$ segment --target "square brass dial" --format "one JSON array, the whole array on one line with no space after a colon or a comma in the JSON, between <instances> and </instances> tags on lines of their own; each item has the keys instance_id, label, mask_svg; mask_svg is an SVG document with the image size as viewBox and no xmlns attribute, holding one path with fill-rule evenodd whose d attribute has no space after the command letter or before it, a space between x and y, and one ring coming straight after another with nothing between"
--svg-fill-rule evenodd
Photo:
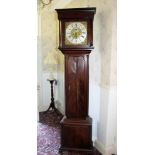
<instances>
[{"instance_id":1,"label":"square brass dial","mask_svg":"<svg viewBox=\"0 0 155 155\"><path fill-rule=\"evenodd\" d=\"M85 21L74 21L76 22L72 21L74 22L65 22L65 45L87 45L87 34L88 36L87 32L88 34L87 29L87 22Z\"/></svg>"}]
</instances>

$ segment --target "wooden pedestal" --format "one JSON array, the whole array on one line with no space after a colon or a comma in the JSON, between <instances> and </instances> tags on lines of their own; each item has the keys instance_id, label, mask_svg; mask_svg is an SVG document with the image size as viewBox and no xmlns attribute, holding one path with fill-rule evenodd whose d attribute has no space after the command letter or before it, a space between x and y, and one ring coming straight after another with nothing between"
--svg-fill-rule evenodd
<instances>
[{"instance_id":1,"label":"wooden pedestal","mask_svg":"<svg viewBox=\"0 0 155 155\"><path fill-rule=\"evenodd\" d=\"M92 119L90 117L86 117L88 118L81 120L83 119L68 119L65 117L64 117L61 122L61 130L62 128L61 136L62 140L61 141L61 145L60 152L63 151L70 151L74 150L75 151L79 151L83 152L92 153L93 149L92 140Z\"/></svg>"}]
</instances>

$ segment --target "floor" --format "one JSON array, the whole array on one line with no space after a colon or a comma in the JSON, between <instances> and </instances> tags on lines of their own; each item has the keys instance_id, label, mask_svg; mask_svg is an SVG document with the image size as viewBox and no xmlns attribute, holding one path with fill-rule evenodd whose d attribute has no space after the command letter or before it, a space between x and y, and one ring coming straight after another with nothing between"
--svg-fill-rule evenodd
<instances>
[{"instance_id":1,"label":"floor","mask_svg":"<svg viewBox=\"0 0 155 155\"><path fill-rule=\"evenodd\" d=\"M50 111L46 113L43 112L39 113L39 120L37 130L37 155L87 155L86 153L74 152L75 151L69 152L64 152L60 154L59 154L60 140L60 123L59 123L63 116L58 112L54 112ZM94 147L94 151L93 155L101 155Z\"/></svg>"}]
</instances>

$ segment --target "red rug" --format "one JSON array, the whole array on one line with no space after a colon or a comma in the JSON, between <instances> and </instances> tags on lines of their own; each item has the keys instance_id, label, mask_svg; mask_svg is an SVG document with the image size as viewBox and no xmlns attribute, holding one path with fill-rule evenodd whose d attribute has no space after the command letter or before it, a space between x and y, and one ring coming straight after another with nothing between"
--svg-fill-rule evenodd
<instances>
[{"instance_id":1,"label":"red rug","mask_svg":"<svg viewBox=\"0 0 155 155\"><path fill-rule=\"evenodd\" d=\"M42 112L39 115L40 120L38 124L37 133L37 155L86 155L86 153L74 152L64 152L61 154L59 154L60 140L60 120L61 120L63 116L58 112L54 112L50 111L46 113ZM94 151L93 155L101 155L95 148Z\"/></svg>"}]
</instances>

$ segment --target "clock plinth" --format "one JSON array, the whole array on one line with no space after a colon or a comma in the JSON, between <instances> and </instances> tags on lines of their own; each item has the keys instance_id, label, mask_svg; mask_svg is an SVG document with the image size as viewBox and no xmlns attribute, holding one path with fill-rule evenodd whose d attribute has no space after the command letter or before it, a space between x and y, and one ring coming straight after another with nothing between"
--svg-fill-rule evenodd
<instances>
[{"instance_id":1,"label":"clock plinth","mask_svg":"<svg viewBox=\"0 0 155 155\"><path fill-rule=\"evenodd\" d=\"M75 9L56 9L58 14L59 24L59 48L65 57L65 116L61 122L61 144L60 151L80 151L90 153L92 153L93 148L92 141L92 118L88 116L89 100L89 55L94 47L93 46L93 21L94 15L96 11L96 8L77 8Z\"/></svg>"},{"instance_id":2,"label":"clock plinth","mask_svg":"<svg viewBox=\"0 0 155 155\"><path fill-rule=\"evenodd\" d=\"M80 119L68 118L64 117L61 122L61 130L62 128L61 137L61 144L60 151L76 151L87 152L91 152L93 151L92 134L92 119L89 117L88 117L85 119Z\"/></svg>"}]
</instances>

